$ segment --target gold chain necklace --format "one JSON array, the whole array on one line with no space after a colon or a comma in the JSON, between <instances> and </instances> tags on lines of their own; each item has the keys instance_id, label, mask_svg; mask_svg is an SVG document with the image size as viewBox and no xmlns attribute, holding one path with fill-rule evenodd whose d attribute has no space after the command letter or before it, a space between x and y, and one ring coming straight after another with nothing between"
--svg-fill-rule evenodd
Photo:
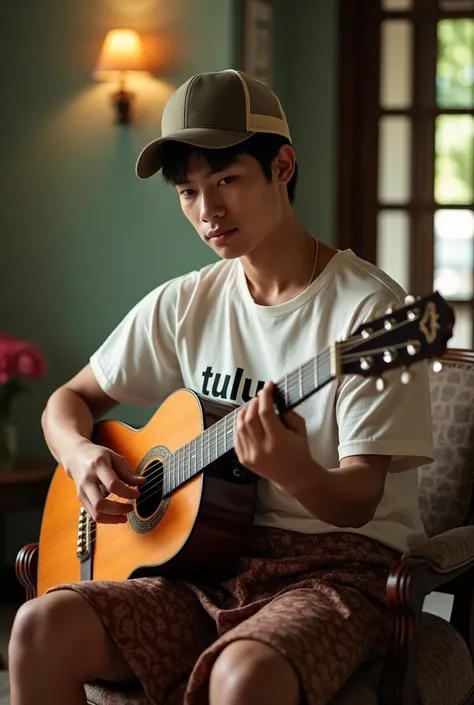
<instances>
[{"instance_id":1,"label":"gold chain necklace","mask_svg":"<svg viewBox=\"0 0 474 705\"><path fill-rule=\"evenodd\" d=\"M317 238L313 238L315 241L315 256L313 268L310 278L310 279L304 291L308 289L312 282L315 274L318 260L319 248L319 241Z\"/></svg>"}]
</instances>

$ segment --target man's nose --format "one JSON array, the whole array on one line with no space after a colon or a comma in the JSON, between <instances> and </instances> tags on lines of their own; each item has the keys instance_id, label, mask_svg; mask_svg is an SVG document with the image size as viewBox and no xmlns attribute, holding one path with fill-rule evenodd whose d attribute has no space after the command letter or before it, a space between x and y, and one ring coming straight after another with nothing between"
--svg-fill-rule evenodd
<instances>
[{"instance_id":1,"label":"man's nose","mask_svg":"<svg viewBox=\"0 0 474 705\"><path fill-rule=\"evenodd\" d=\"M225 214L225 208L223 203L216 192L212 191L213 192L203 193L201 197L201 219L203 222L212 223L215 218L222 218Z\"/></svg>"}]
</instances>

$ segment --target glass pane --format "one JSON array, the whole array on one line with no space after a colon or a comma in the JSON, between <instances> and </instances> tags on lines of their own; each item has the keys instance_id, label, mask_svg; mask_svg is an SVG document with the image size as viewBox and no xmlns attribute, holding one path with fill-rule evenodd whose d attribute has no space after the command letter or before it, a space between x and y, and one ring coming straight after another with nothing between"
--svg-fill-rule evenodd
<instances>
[{"instance_id":1,"label":"glass pane","mask_svg":"<svg viewBox=\"0 0 474 705\"><path fill-rule=\"evenodd\" d=\"M438 49L437 72L437 102L440 107L459 108L474 108L474 19L447 19L438 22Z\"/></svg>"},{"instance_id":2,"label":"glass pane","mask_svg":"<svg viewBox=\"0 0 474 705\"><path fill-rule=\"evenodd\" d=\"M380 119L379 150L379 201L384 203L403 204L409 200L411 191L410 165L411 161L411 122L409 118L401 116L397 117L387 116Z\"/></svg>"},{"instance_id":3,"label":"glass pane","mask_svg":"<svg viewBox=\"0 0 474 705\"><path fill-rule=\"evenodd\" d=\"M448 342L448 347L457 348L471 349L474 343L473 338L473 314L471 305L467 304L459 304L453 306L455 318L455 323L452 337Z\"/></svg>"},{"instance_id":4,"label":"glass pane","mask_svg":"<svg viewBox=\"0 0 474 705\"><path fill-rule=\"evenodd\" d=\"M377 265L388 274L408 292L409 286L409 268L410 222L408 214L402 211L387 211L380 212L378 219L377 248Z\"/></svg>"},{"instance_id":5,"label":"glass pane","mask_svg":"<svg viewBox=\"0 0 474 705\"><path fill-rule=\"evenodd\" d=\"M444 10L461 11L467 11L474 10L474 0L439 0L440 9Z\"/></svg>"},{"instance_id":6,"label":"glass pane","mask_svg":"<svg viewBox=\"0 0 474 705\"><path fill-rule=\"evenodd\" d=\"M435 185L435 200L441 204L471 204L474 200L473 178L474 174L473 164L474 154L474 117L469 115L441 115L436 120Z\"/></svg>"},{"instance_id":7,"label":"glass pane","mask_svg":"<svg viewBox=\"0 0 474 705\"><path fill-rule=\"evenodd\" d=\"M382 9L386 11L400 11L411 10L413 7L413 0L382 0Z\"/></svg>"},{"instance_id":8,"label":"glass pane","mask_svg":"<svg viewBox=\"0 0 474 705\"><path fill-rule=\"evenodd\" d=\"M382 108L408 108L412 102L412 40L413 24L407 20L389 20L382 23L381 32L381 79L380 91Z\"/></svg>"},{"instance_id":9,"label":"glass pane","mask_svg":"<svg viewBox=\"0 0 474 705\"><path fill-rule=\"evenodd\" d=\"M434 223L435 239L435 257L434 288L438 290L448 299L471 299L474 295L474 212L470 210L452 209L436 210Z\"/></svg>"}]
</instances>

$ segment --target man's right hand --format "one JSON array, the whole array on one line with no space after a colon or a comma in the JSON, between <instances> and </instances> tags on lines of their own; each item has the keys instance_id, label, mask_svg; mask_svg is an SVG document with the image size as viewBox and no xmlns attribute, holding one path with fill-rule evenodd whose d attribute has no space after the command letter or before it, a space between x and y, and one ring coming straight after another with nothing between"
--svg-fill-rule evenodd
<instances>
[{"instance_id":1,"label":"man's right hand","mask_svg":"<svg viewBox=\"0 0 474 705\"><path fill-rule=\"evenodd\" d=\"M140 496L139 488L146 482L144 478L133 473L124 457L105 447L97 445L88 440L84 439L75 448L70 462L63 466L67 473L74 481L76 485L78 497L93 519L99 523L108 524L125 523L129 512L133 510L133 505L129 502L114 501L105 497L107 491L119 497L130 500L136 499Z\"/></svg>"}]
</instances>

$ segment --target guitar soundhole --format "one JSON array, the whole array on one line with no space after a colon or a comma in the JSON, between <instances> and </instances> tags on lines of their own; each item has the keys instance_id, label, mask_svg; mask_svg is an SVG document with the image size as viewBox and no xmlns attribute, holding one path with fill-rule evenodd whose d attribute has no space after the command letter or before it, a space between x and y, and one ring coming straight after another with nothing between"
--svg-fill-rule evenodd
<instances>
[{"instance_id":1,"label":"guitar soundhole","mask_svg":"<svg viewBox=\"0 0 474 705\"><path fill-rule=\"evenodd\" d=\"M155 528L164 516L170 502L170 496L163 498L163 464L170 455L170 451L164 446L158 445L149 449L137 467L137 473L147 478L147 482L140 489L140 496L135 502L135 510L129 513L128 517L131 528L138 533L147 533Z\"/></svg>"},{"instance_id":2,"label":"guitar soundhole","mask_svg":"<svg viewBox=\"0 0 474 705\"><path fill-rule=\"evenodd\" d=\"M140 496L136 501L136 513L142 519L147 519L153 516L156 512L162 501L163 491L163 464L159 461L154 461L148 466L142 474L148 480L140 489Z\"/></svg>"}]
</instances>

